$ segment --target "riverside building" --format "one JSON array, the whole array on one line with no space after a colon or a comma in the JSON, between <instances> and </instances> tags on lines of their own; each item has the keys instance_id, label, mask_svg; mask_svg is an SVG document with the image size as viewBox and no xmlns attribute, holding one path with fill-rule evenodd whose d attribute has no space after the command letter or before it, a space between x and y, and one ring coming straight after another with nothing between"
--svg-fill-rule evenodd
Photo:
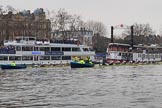
<instances>
[{"instance_id":1,"label":"riverside building","mask_svg":"<svg viewBox=\"0 0 162 108\"><path fill-rule=\"evenodd\" d=\"M38 8L40 9L37 9L32 13L31 14L29 10L26 10L19 12L15 14L12 13L14 12L9 12L6 14L1 14L0 17L0 41L2 42L4 40L12 40L16 38L14 37L21 36L36 36L38 38L50 38L51 34L51 23L49 19L47 19L44 10L42 8Z\"/></svg>"}]
</instances>

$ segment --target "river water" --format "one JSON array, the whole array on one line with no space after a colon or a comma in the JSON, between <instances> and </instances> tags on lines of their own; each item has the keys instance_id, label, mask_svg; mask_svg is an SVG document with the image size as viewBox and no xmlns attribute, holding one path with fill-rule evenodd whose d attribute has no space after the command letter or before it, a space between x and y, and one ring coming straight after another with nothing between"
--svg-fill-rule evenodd
<instances>
[{"instance_id":1,"label":"river water","mask_svg":"<svg viewBox=\"0 0 162 108\"><path fill-rule=\"evenodd\" d=\"M0 108L158 108L162 107L162 65L145 65L143 66L121 66L101 67L95 66L97 67L86 69L88 68L78 69L72 69L69 67L39 68L30 68L23 70L0 70Z\"/></svg>"}]
</instances>

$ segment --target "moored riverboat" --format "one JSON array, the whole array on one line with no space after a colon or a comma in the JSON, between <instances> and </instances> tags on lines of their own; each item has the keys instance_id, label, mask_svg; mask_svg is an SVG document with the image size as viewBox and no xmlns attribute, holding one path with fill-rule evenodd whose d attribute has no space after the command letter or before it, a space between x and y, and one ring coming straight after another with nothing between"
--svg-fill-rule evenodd
<instances>
[{"instance_id":1,"label":"moored riverboat","mask_svg":"<svg viewBox=\"0 0 162 108\"><path fill-rule=\"evenodd\" d=\"M155 45L148 46L142 45L134 45L132 49L131 45L127 44L115 43L111 43L108 45L107 52L107 62L110 63L147 63L145 62L149 63L152 62L150 63L158 62L162 61L162 47Z\"/></svg>"},{"instance_id":2,"label":"moored riverboat","mask_svg":"<svg viewBox=\"0 0 162 108\"><path fill-rule=\"evenodd\" d=\"M84 45L78 44L73 40L56 40L42 39L38 39L35 37L28 37L20 36L13 40L8 40L4 41L4 45L0 47L0 64L11 64L12 61L15 61L16 64L38 65L41 65L48 64L46 65L65 64L70 63L73 59L74 57L83 58L90 57L91 60L94 60L95 52L91 46Z\"/></svg>"}]
</instances>

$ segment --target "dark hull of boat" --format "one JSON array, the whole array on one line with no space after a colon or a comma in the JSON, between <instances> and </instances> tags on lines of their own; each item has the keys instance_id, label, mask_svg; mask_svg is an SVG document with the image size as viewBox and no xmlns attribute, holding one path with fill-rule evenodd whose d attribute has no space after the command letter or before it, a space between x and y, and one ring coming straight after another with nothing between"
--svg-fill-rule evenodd
<instances>
[{"instance_id":1,"label":"dark hull of boat","mask_svg":"<svg viewBox=\"0 0 162 108\"><path fill-rule=\"evenodd\" d=\"M6 65L1 65L1 69L25 69L27 66L24 64L18 64L15 66L8 65L4 64Z\"/></svg>"},{"instance_id":2,"label":"dark hull of boat","mask_svg":"<svg viewBox=\"0 0 162 108\"><path fill-rule=\"evenodd\" d=\"M90 64L88 63L82 64L75 62L71 62L70 64L71 68L90 68L94 67L94 64Z\"/></svg>"}]
</instances>

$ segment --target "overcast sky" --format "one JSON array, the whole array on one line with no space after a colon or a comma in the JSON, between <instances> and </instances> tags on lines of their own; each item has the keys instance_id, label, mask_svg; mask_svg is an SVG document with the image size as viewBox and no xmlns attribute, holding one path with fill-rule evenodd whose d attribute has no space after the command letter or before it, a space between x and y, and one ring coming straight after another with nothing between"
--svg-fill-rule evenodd
<instances>
[{"instance_id":1,"label":"overcast sky","mask_svg":"<svg viewBox=\"0 0 162 108\"><path fill-rule=\"evenodd\" d=\"M4 6L9 5L17 9L28 9L33 11L34 9L39 8L43 8L45 9L58 11L61 8L65 8L66 11L70 14L76 14L82 16L82 17L84 21L91 20L99 21L104 23L107 28L108 34L110 34L110 26L115 26L121 24L127 25L131 25L137 22L138 23L145 23L143 24L149 23L158 34L160 30L161 27L162 29L162 0L0 0L0 4Z\"/></svg>"}]
</instances>

